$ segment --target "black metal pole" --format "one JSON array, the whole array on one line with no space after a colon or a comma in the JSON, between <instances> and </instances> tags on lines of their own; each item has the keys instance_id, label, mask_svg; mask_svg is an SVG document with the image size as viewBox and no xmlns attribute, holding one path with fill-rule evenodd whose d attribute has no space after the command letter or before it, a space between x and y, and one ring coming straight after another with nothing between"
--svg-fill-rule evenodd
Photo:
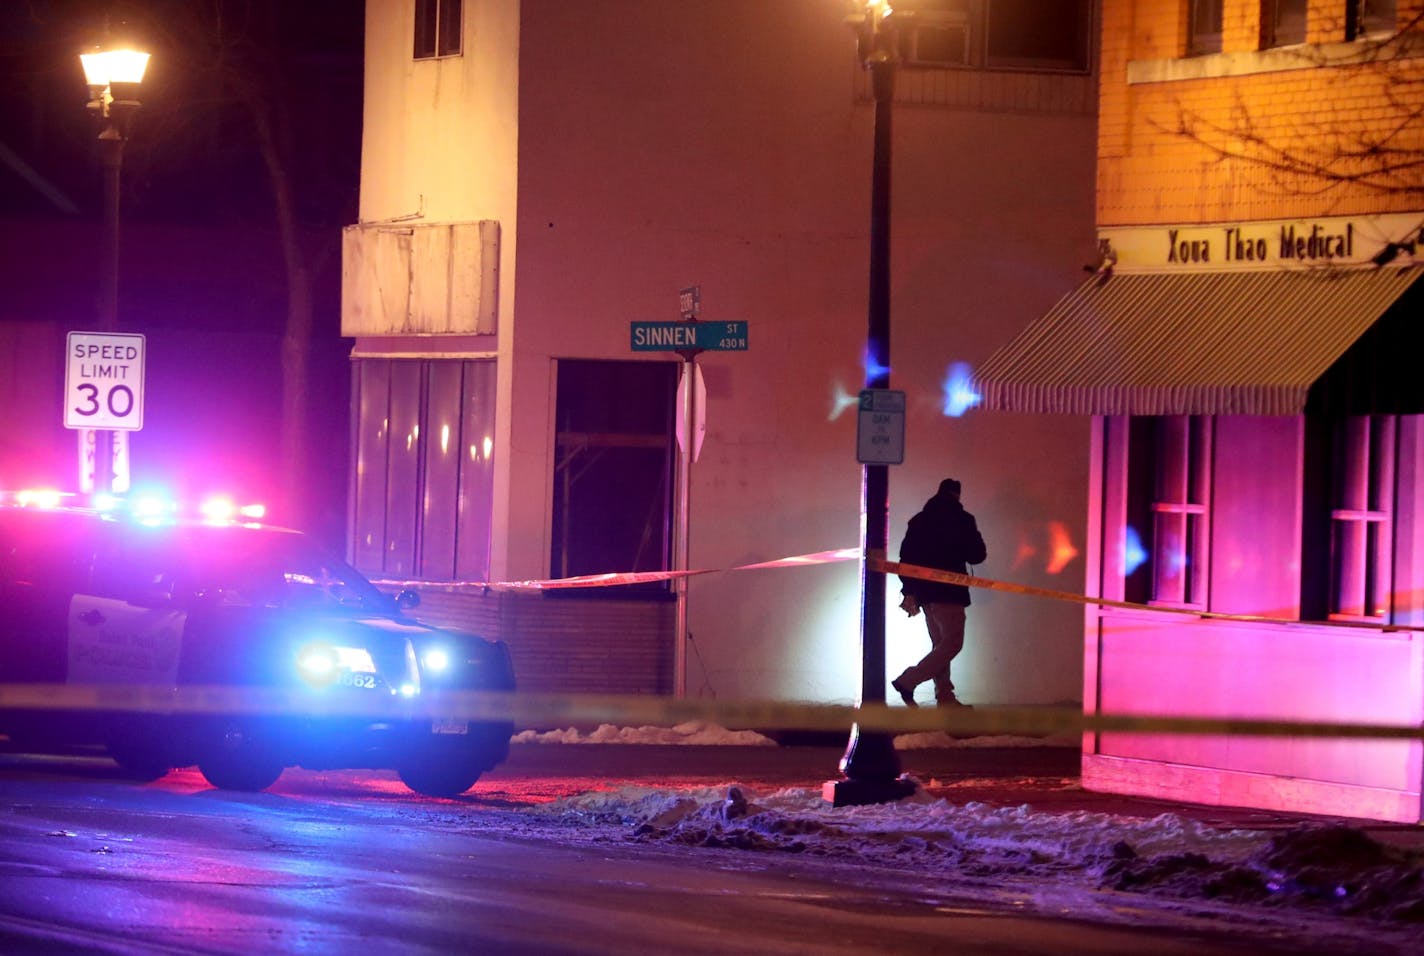
<instances>
[{"instance_id":1,"label":"black metal pole","mask_svg":"<svg viewBox=\"0 0 1424 956\"><path fill-rule=\"evenodd\" d=\"M875 110L872 180L866 389L884 389L890 386L890 210L894 60L883 60L872 64ZM863 655L862 702L884 703L886 582L884 573L868 571L864 558L862 562L862 647ZM881 464L863 465L863 556L886 557L888 548L888 466Z\"/></svg>"},{"instance_id":2,"label":"black metal pole","mask_svg":"<svg viewBox=\"0 0 1424 956\"><path fill-rule=\"evenodd\" d=\"M104 235L98 317L99 321L98 332L117 332L117 314L120 234L120 192L122 157L125 140L115 125L109 123L99 137L103 183L104 217Z\"/></svg>"},{"instance_id":3,"label":"black metal pole","mask_svg":"<svg viewBox=\"0 0 1424 956\"><path fill-rule=\"evenodd\" d=\"M120 200L122 159L125 137L116 122L109 122L99 136L103 181L104 205L104 233L98 313L98 332L118 331L118 298L120 231ZM97 495L112 493L114 484L113 451L113 431L98 428L95 432L94 463L94 490Z\"/></svg>"},{"instance_id":4,"label":"black metal pole","mask_svg":"<svg viewBox=\"0 0 1424 956\"><path fill-rule=\"evenodd\" d=\"M882 389L889 388L890 342L890 207L892 151L892 115L896 59L893 50L879 46L868 63L872 74L875 108L872 178L868 321L865 388ZM867 464L862 466L861 616L862 670L861 705L885 702L886 660L885 648L886 574L869 569L869 558L886 558L888 549L888 465ZM842 773L862 788L838 798L836 802L859 803L881 802L905 796L913 788L898 780L901 766L890 735L883 732L863 732L855 725L840 765Z\"/></svg>"}]
</instances>

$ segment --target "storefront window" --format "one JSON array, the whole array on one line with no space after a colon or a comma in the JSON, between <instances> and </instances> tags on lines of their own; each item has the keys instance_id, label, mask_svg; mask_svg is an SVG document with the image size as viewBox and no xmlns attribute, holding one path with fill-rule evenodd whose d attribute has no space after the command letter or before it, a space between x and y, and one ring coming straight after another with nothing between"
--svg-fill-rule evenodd
<instances>
[{"instance_id":1,"label":"storefront window","mask_svg":"<svg viewBox=\"0 0 1424 956\"><path fill-rule=\"evenodd\" d=\"M551 577L613 572L663 570L669 566L673 494L676 363L576 360L558 362L556 414L556 457L553 481L551 563ZM616 594L644 591L666 593L666 583L618 587Z\"/></svg>"},{"instance_id":2,"label":"storefront window","mask_svg":"<svg viewBox=\"0 0 1424 956\"><path fill-rule=\"evenodd\" d=\"M1144 545L1145 561L1129 573L1127 584L1128 600L1183 607L1205 607L1207 602L1210 462L1210 418L1206 416L1153 416L1132 419L1129 428L1129 522L1136 530Z\"/></svg>"},{"instance_id":3,"label":"storefront window","mask_svg":"<svg viewBox=\"0 0 1424 956\"><path fill-rule=\"evenodd\" d=\"M1357 620L1382 620L1387 618L1390 589L1390 523L1392 508L1396 422L1394 416L1351 416L1337 422L1333 457L1330 551L1330 617Z\"/></svg>"}]
</instances>

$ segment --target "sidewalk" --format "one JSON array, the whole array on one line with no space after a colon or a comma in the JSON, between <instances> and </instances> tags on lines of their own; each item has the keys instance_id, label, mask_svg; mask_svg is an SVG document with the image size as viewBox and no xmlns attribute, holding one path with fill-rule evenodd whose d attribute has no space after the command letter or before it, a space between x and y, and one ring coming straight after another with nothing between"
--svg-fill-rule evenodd
<instances>
[{"instance_id":1,"label":"sidewalk","mask_svg":"<svg viewBox=\"0 0 1424 956\"><path fill-rule=\"evenodd\" d=\"M1241 808L1213 806L1084 791L1079 782L1079 749L1067 747L966 747L899 751L902 770L920 781L928 794L956 804L976 802L995 807L1029 805L1033 810L1051 813L1098 813L1147 819L1169 813L1215 827L1266 830L1287 829L1306 823L1347 825L1363 831L1378 842L1424 853L1424 826ZM508 762L485 775L476 791L510 780L537 776L550 799L627 784L655 787L712 787L734 782L764 790L791 788L819 789L824 781L841 779L838 765L845 746L724 746L609 744L514 744Z\"/></svg>"}]
</instances>

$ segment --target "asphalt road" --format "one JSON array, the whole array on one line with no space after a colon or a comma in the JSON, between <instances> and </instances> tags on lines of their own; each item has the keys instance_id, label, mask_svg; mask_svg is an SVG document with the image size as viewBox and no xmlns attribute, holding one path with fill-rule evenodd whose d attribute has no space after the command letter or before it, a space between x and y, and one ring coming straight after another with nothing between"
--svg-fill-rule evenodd
<instances>
[{"instance_id":1,"label":"asphalt road","mask_svg":"<svg viewBox=\"0 0 1424 956\"><path fill-rule=\"evenodd\" d=\"M620 782L709 785L734 780L769 786L812 786L835 776L835 748L754 748L517 746L510 762L457 800L430 800L407 792L389 773L288 771L270 793L238 794L211 790L194 770L179 770L151 785L124 781L106 759L0 757L0 953L198 953L749 953L1083 953L1146 954L1311 952L1309 945L1250 933L1247 927L1153 910L1153 903L1039 887L1030 895L1008 886L972 886L951 877L908 878L900 871L780 854L580 841L508 826L520 807ZM1023 795L1074 770L1075 752L1039 750L907 754L906 769L933 780L982 784L984 794Z\"/></svg>"}]
</instances>

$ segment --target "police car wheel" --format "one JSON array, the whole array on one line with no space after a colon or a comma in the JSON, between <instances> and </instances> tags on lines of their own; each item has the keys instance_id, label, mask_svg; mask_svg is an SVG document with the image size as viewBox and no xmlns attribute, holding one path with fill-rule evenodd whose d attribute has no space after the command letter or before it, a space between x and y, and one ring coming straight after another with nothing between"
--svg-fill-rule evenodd
<instances>
[{"instance_id":1,"label":"police car wheel","mask_svg":"<svg viewBox=\"0 0 1424 956\"><path fill-rule=\"evenodd\" d=\"M235 723L220 727L207 754L198 764L199 771L210 784L219 789L245 791L261 791L275 783L285 769L283 763L268 750L250 729Z\"/></svg>"},{"instance_id":2,"label":"police car wheel","mask_svg":"<svg viewBox=\"0 0 1424 956\"><path fill-rule=\"evenodd\" d=\"M397 773L402 782L412 791L426 796L447 798L460 795L474 786L481 776L480 770L454 763L447 764L414 763L398 768Z\"/></svg>"}]
</instances>

